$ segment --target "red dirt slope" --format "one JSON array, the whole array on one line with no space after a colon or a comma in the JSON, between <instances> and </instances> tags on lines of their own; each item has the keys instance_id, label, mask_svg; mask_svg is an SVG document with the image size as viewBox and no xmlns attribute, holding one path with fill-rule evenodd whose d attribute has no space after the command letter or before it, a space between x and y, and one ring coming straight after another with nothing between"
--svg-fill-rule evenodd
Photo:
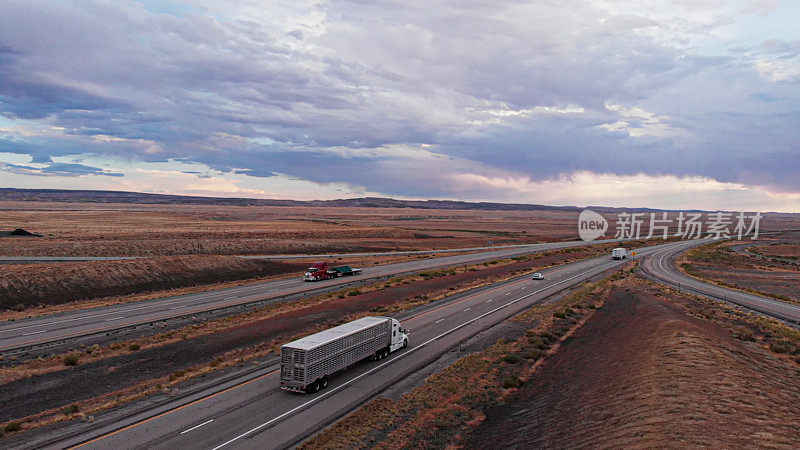
<instances>
[{"instance_id":1,"label":"red dirt slope","mask_svg":"<svg viewBox=\"0 0 800 450\"><path fill-rule=\"evenodd\" d=\"M616 290L602 308L540 368L536 375L518 393L516 401L487 410L487 418L468 438L470 448L662 447L693 447L730 448L753 447L797 448L800 441L800 371L771 357L754 345L732 340L728 333L707 322L690 317L671 305L633 287L629 290Z\"/></svg>"}]
</instances>

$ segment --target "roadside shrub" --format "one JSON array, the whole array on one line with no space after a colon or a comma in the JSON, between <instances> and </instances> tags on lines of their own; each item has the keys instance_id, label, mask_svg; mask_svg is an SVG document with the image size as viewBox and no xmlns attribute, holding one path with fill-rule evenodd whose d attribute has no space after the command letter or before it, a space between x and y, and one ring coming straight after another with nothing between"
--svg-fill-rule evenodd
<instances>
[{"instance_id":1,"label":"roadside shrub","mask_svg":"<svg viewBox=\"0 0 800 450\"><path fill-rule=\"evenodd\" d=\"M564 319L568 316L562 311L558 311L554 313L553 316L560 319Z\"/></svg>"},{"instance_id":2,"label":"roadside shrub","mask_svg":"<svg viewBox=\"0 0 800 450\"><path fill-rule=\"evenodd\" d=\"M339 293L336 298L343 299L347 296L343 293Z\"/></svg>"},{"instance_id":3,"label":"roadside shrub","mask_svg":"<svg viewBox=\"0 0 800 450\"><path fill-rule=\"evenodd\" d=\"M19 303L15 305L14 304L13 310L19 312L23 311L27 308L26 307L23 303Z\"/></svg>"},{"instance_id":4,"label":"roadside shrub","mask_svg":"<svg viewBox=\"0 0 800 450\"><path fill-rule=\"evenodd\" d=\"M774 343L770 343L770 350L771 350L776 353L789 353L791 350L791 345L787 342L772 342Z\"/></svg>"},{"instance_id":5,"label":"roadside shrub","mask_svg":"<svg viewBox=\"0 0 800 450\"><path fill-rule=\"evenodd\" d=\"M433 426L439 429L450 428L456 426L458 422L455 419L450 413L446 415L437 417L433 422Z\"/></svg>"},{"instance_id":6,"label":"roadside shrub","mask_svg":"<svg viewBox=\"0 0 800 450\"><path fill-rule=\"evenodd\" d=\"M518 377L514 376L507 376L502 382L502 387L506 389L519 387L524 383Z\"/></svg>"},{"instance_id":7,"label":"roadside shrub","mask_svg":"<svg viewBox=\"0 0 800 450\"><path fill-rule=\"evenodd\" d=\"M555 334L549 332L545 332L540 335L540 336L545 342L549 344L558 340L558 337L554 335Z\"/></svg>"},{"instance_id":8,"label":"roadside shrub","mask_svg":"<svg viewBox=\"0 0 800 450\"><path fill-rule=\"evenodd\" d=\"M79 412L79 408L77 404L73 404L65 408L65 413L68 415L75 414Z\"/></svg>"},{"instance_id":9,"label":"roadside shrub","mask_svg":"<svg viewBox=\"0 0 800 450\"><path fill-rule=\"evenodd\" d=\"M67 366L75 366L79 363L79 359L78 355L72 354L69 355L65 355L63 359L63 363Z\"/></svg>"},{"instance_id":10,"label":"roadside shrub","mask_svg":"<svg viewBox=\"0 0 800 450\"><path fill-rule=\"evenodd\" d=\"M511 364L515 364L519 363L521 359L521 355L520 355L516 353L510 353L512 354L507 354L502 357L502 360L507 363Z\"/></svg>"},{"instance_id":11,"label":"roadside shrub","mask_svg":"<svg viewBox=\"0 0 800 450\"><path fill-rule=\"evenodd\" d=\"M140 345L137 343L133 343L129 345L128 348L131 351L136 351L140 350Z\"/></svg>"},{"instance_id":12,"label":"roadside shrub","mask_svg":"<svg viewBox=\"0 0 800 450\"><path fill-rule=\"evenodd\" d=\"M181 369L174 372L169 376L170 381L174 381L174 380L184 376L186 374L186 370Z\"/></svg>"},{"instance_id":13,"label":"roadside shrub","mask_svg":"<svg viewBox=\"0 0 800 450\"><path fill-rule=\"evenodd\" d=\"M22 425L18 422L13 421L9 423L4 427L3 431L6 433L10 433L15 432L20 430L21 426Z\"/></svg>"},{"instance_id":14,"label":"roadside shrub","mask_svg":"<svg viewBox=\"0 0 800 450\"><path fill-rule=\"evenodd\" d=\"M547 354L547 352L541 349L536 348L528 351L523 355L526 359L530 359L535 361L544 358Z\"/></svg>"},{"instance_id":15,"label":"roadside shrub","mask_svg":"<svg viewBox=\"0 0 800 450\"><path fill-rule=\"evenodd\" d=\"M347 295L350 296L354 296L362 294L363 293L359 290L357 289L353 289L349 291L348 291Z\"/></svg>"},{"instance_id":16,"label":"roadside shrub","mask_svg":"<svg viewBox=\"0 0 800 450\"><path fill-rule=\"evenodd\" d=\"M544 350L549 349L549 344L540 336L534 332L535 333L529 332L527 338L528 342L531 346L537 349Z\"/></svg>"},{"instance_id":17,"label":"roadside shrub","mask_svg":"<svg viewBox=\"0 0 800 450\"><path fill-rule=\"evenodd\" d=\"M741 327L736 329L734 333L735 338L742 341L755 341L755 336L754 332L750 329L745 327Z\"/></svg>"}]
</instances>

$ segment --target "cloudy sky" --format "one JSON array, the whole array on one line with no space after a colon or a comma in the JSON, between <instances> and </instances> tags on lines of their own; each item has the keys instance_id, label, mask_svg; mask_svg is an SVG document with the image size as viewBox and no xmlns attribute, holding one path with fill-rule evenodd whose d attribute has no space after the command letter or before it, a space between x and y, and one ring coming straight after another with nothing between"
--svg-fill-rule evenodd
<instances>
[{"instance_id":1,"label":"cloudy sky","mask_svg":"<svg viewBox=\"0 0 800 450\"><path fill-rule=\"evenodd\" d=\"M380 196L558 204L749 210L800 211L800 2L789 0L582 1L574 0L432 2L424 1L196 1L3 0L0 9L0 187L134 190L146 192L298 199Z\"/></svg>"}]
</instances>

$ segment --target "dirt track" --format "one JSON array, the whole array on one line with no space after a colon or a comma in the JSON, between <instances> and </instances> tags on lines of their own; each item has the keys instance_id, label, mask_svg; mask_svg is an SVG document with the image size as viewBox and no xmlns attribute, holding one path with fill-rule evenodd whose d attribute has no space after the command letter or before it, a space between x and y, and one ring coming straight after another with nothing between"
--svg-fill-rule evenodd
<instances>
[{"instance_id":1,"label":"dirt track","mask_svg":"<svg viewBox=\"0 0 800 450\"><path fill-rule=\"evenodd\" d=\"M797 448L800 436L800 371L774 358L752 344L744 344L731 338L729 333L705 321L689 317L676 307L646 293L618 289L592 318L551 357L519 392L518 400L486 411L487 419L470 435L468 447L488 448L640 447L706 447L717 448L760 447Z\"/></svg>"}]
</instances>

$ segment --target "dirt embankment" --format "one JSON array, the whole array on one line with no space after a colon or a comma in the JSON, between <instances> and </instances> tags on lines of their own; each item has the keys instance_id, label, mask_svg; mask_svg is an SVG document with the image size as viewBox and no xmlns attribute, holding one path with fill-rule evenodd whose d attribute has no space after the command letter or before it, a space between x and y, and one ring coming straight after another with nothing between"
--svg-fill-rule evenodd
<instances>
[{"instance_id":1,"label":"dirt embankment","mask_svg":"<svg viewBox=\"0 0 800 450\"><path fill-rule=\"evenodd\" d=\"M614 290L601 309L560 348L519 392L514 402L496 406L486 411L486 420L469 436L468 447L484 448L645 447L696 447L727 448L759 446L796 449L800 432L800 372L797 367L776 359L755 345L734 340L728 332L706 321L690 317L678 308L637 287Z\"/></svg>"},{"instance_id":2,"label":"dirt embankment","mask_svg":"<svg viewBox=\"0 0 800 450\"><path fill-rule=\"evenodd\" d=\"M131 260L0 266L0 309L20 309L40 305L55 305L74 301L168 289L225 281L247 279L302 271L307 263L293 263L247 260L230 256L181 256Z\"/></svg>"}]
</instances>

